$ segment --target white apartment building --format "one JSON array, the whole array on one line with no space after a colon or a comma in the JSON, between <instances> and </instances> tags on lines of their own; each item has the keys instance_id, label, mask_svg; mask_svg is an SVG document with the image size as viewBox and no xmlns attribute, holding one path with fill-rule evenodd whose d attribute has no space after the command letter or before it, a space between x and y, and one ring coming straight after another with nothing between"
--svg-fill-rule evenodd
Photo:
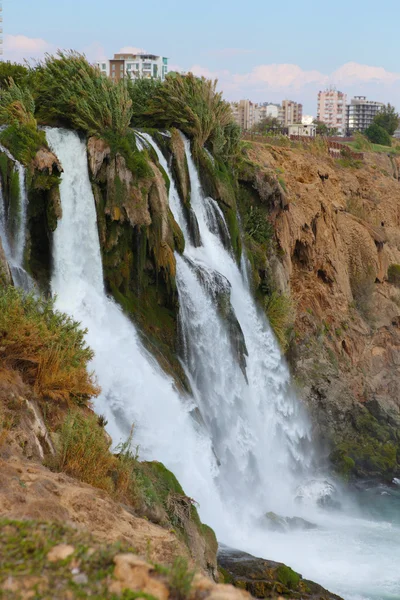
<instances>
[{"instance_id":1,"label":"white apartment building","mask_svg":"<svg viewBox=\"0 0 400 600\"><path fill-rule=\"evenodd\" d=\"M102 73L110 77L115 81L125 78L127 76L132 79L137 77L152 78L158 78L164 80L168 72L168 58L156 55L140 53L141 54L115 54L113 59L101 61L96 64Z\"/></svg>"},{"instance_id":2,"label":"white apartment building","mask_svg":"<svg viewBox=\"0 0 400 600\"><path fill-rule=\"evenodd\" d=\"M346 109L347 95L344 93L339 91L334 87L332 86L324 91L319 91L318 96L318 102L317 119L325 124L329 127L338 129L338 135L345 135L346 129Z\"/></svg>"},{"instance_id":3,"label":"white apartment building","mask_svg":"<svg viewBox=\"0 0 400 600\"><path fill-rule=\"evenodd\" d=\"M364 132L373 122L376 115L382 110L385 105L380 102L367 100L365 96L355 96L347 107L347 135L351 136L356 132Z\"/></svg>"}]
</instances>

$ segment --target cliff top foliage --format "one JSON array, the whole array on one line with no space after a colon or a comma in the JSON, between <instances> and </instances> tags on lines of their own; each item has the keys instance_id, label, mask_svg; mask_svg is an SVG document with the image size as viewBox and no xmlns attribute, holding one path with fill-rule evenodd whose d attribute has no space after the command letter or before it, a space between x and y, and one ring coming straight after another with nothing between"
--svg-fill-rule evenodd
<instances>
[{"instance_id":1,"label":"cliff top foliage","mask_svg":"<svg viewBox=\"0 0 400 600\"><path fill-rule=\"evenodd\" d=\"M132 104L125 80L116 83L101 74L98 69L88 63L84 56L73 51L65 52L60 52L56 55L46 55L45 60L36 67L35 88L34 93L39 107L38 118L44 123L60 122L85 131L90 135L101 135L105 131L110 130L122 136L126 135L132 116Z\"/></svg>"},{"instance_id":2,"label":"cliff top foliage","mask_svg":"<svg viewBox=\"0 0 400 600\"><path fill-rule=\"evenodd\" d=\"M90 372L86 369L94 354L84 341L85 331L80 328L79 324L66 315L55 310L53 301L27 295L12 286L0 287L0 331L1 341L0 356L3 366L20 372L24 382L30 385L36 393L53 401L84 405L88 404L91 398L100 392Z\"/></svg>"},{"instance_id":3,"label":"cliff top foliage","mask_svg":"<svg viewBox=\"0 0 400 600\"><path fill-rule=\"evenodd\" d=\"M222 99L222 93L216 91L217 80L213 81L202 77L197 77L191 73L184 75L172 72L163 83L156 81L150 83L145 80L139 80L129 83L130 93L133 101L134 111L133 121L139 126L164 127L175 127L181 130L194 140L195 147L201 148L208 144L215 155L229 156L235 152L240 139L240 129L234 121L229 103Z\"/></svg>"},{"instance_id":4,"label":"cliff top foliage","mask_svg":"<svg viewBox=\"0 0 400 600\"><path fill-rule=\"evenodd\" d=\"M11 78L3 82L3 87L0 87L0 124L9 126L0 134L0 142L9 149L15 158L27 166L35 155L38 149L43 146L47 147L46 137L44 132L37 129L37 123L35 117L35 103L31 90L23 84L18 84Z\"/></svg>"}]
</instances>

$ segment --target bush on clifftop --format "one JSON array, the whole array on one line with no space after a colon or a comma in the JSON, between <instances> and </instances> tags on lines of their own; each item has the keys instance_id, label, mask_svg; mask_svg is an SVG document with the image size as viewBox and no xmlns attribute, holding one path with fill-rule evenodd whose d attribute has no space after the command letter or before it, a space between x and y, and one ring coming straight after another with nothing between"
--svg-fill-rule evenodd
<instances>
[{"instance_id":1,"label":"bush on clifftop","mask_svg":"<svg viewBox=\"0 0 400 600\"><path fill-rule=\"evenodd\" d=\"M60 52L55 56L47 55L44 61L37 67L36 86L37 103L39 107L38 116L44 122L51 122L64 123L75 128L85 131L88 135L101 135L106 131L111 131L120 136L126 136L132 117L132 102L129 95L126 81L114 82L89 63L84 56L78 53L72 52Z\"/></svg>"}]
</instances>

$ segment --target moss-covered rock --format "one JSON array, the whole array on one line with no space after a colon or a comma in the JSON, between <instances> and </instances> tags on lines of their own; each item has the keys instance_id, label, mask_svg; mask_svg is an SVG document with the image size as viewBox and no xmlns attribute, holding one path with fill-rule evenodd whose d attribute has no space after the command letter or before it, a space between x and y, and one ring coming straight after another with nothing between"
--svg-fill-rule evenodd
<instances>
[{"instance_id":1,"label":"moss-covered rock","mask_svg":"<svg viewBox=\"0 0 400 600\"><path fill-rule=\"evenodd\" d=\"M88 148L93 190L95 197L106 287L125 311L139 326L145 345L154 353L164 370L171 374L182 388L188 388L186 377L177 356L178 352L177 320L178 308L175 279L176 271L175 250L182 254L184 250L184 237L169 208L167 188L165 178L156 158L145 151L141 153L149 164L145 177L139 178L132 173L124 157L118 153L114 156L103 144L92 140Z\"/></svg>"},{"instance_id":2,"label":"moss-covered rock","mask_svg":"<svg viewBox=\"0 0 400 600\"><path fill-rule=\"evenodd\" d=\"M303 579L301 575L284 564L255 557L240 551L224 548L218 552L218 567L220 576L224 583L231 583L236 587L249 591L255 598L274 598L278 596L294 600L341 600L340 597L327 591L319 585L311 581Z\"/></svg>"}]
</instances>

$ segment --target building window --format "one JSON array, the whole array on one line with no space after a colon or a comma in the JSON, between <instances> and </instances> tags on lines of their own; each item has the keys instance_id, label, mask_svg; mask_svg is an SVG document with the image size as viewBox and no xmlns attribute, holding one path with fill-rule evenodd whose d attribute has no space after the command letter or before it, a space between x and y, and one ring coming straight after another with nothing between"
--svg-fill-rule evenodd
<instances>
[{"instance_id":1,"label":"building window","mask_svg":"<svg viewBox=\"0 0 400 600\"><path fill-rule=\"evenodd\" d=\"M106 70L106 65L104 62L102 65L102 70L106 71L104 70Z\"/></svg>"}]
</instances>

